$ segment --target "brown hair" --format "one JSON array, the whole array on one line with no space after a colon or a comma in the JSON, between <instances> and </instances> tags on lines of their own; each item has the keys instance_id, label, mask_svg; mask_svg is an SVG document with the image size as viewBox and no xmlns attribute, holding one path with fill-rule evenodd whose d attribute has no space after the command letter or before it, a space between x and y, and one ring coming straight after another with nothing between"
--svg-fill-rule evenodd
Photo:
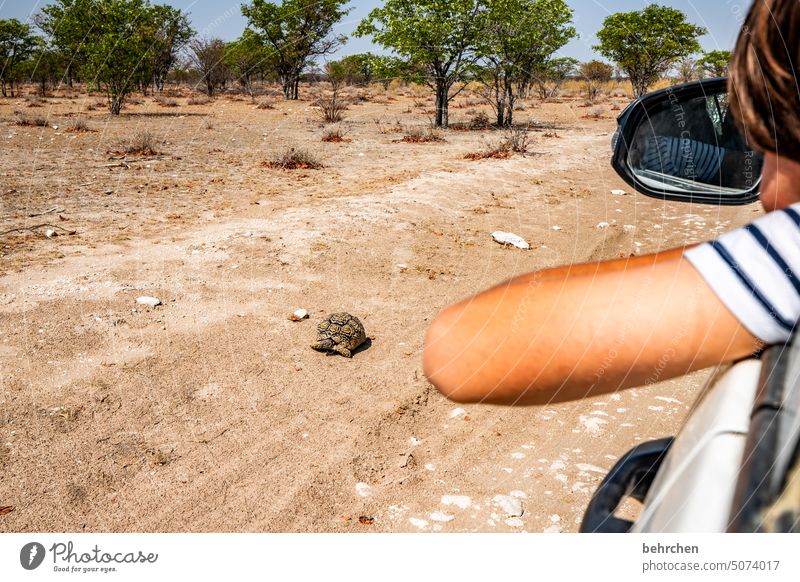
<instances>
[{"instance_id":1,"label":"brown hair","mask_svg":"<svg viewBox=\"0 0 800 582\"><path fill-rule=\"evenodd\" d=\"M800 64L800 0L755 0L740 33L731 66L731 74L729 84L731 108L750 142L761 150L778 154L800 162L800 86L797 75Z\"/></svg>"}]
</instances>

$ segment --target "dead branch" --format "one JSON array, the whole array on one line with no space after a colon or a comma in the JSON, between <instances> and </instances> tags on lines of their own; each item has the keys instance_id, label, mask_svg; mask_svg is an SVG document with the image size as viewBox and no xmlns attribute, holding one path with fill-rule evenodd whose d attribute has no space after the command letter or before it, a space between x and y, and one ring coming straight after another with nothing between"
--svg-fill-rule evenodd
<instances>
[{"instance_id":1,"label":"dead branch","mask_svg":"<svg viewBox=\"0 0 800 582\"><path fill-rule=\"evenodd\" d=\"M48 227L62 231L69 235L74 235L78 232L74 230L69 230L59 226L45 223L32 226L14 228L0 233L0 237L14 232L26 231L30 231L37 234L41 234L36 229Z\"/></svg>"}]
</instances>

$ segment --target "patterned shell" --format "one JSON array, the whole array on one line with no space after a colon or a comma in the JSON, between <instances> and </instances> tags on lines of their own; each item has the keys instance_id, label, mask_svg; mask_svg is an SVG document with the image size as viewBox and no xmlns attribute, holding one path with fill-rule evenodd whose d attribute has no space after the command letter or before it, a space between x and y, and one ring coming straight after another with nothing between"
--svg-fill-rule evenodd
<instances>
[{"instance_id":1,"label":"patterned shell","mask_svg":"<svg viewBox=\"0 0 800 582\"><path fill-rule=\"evenodd\" d=\"M317 326L318 337L316 342L310 346L315 350L336 352L348 357L352 357L352 352L367 340L363 325L358 318L348 313L340 312L329 316Z\"/></svg>"}]
</instances>

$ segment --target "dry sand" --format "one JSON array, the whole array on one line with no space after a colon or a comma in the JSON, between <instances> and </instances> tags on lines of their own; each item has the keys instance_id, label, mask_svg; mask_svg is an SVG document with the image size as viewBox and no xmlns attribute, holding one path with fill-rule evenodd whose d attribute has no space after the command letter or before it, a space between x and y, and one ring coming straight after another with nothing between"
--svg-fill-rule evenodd
<instances>
[{"instance_id":1,"label":"dry sand","mask_svg":"<svg viewBox=\"0 0 800 582\"><path fill-rule=\"evenodd\" d=\"M0 100L0 231L47 222L77 233L48 238L26 230L0 236L0 505L14 508L0 518L0 531L575 531L592 492L610 466L635 443L675 433L704 380L705 373L597 399L540 408L460 407L441 398L423 378L420 358L425 329L441 307L509 277L548 266L646 253L705 239L750 221L759 208L724 209L667 203L609 191L625 187L609 167L615 101L606 102L602 119L587 119L580 99L528 104L519 119L536 123L528 156L470 162L463 157L501 139L496 131L446 132L442 143L395 143L397 126L426 125L429 112L414 103L429 98L401 89L350 107L345 125L350 143L321 143L322 130L309 101L277 102L274 109L257 109L247 100L223 97L210 104L162 107L147 97L114 119L101 109L80 113L101 98L76 94L50 98L37 109L21 98ZM317 320L338 309L359 315L373 341L352 359L326 356L308 349ZM303 146L320 156L325 169L282 171L260 165L288 145ZM146 128L162 140L162 156L120 159L112 153L120 140ZM499 247L488 235L497 229L518 233L533 245L528 252ZM48 117L50 127L23 127L12 124L14 110ZM520 499L525 513L513 518L493 500L498 494ZM451 116L462 121L481 107L460 97ZM95 133L67 133L70 117L84 117ZM158 297L164 304L154 309L135 303L142 294ZM307 308L312 319L294 323L286 317L297 308Z\"/></svg>"}]
</instances>

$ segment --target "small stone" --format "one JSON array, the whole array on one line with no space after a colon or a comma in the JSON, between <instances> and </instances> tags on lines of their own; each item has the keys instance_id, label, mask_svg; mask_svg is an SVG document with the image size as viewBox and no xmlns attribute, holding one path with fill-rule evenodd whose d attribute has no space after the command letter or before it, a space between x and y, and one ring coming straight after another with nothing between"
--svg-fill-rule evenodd
<instances>
[{"instance_id":1,"label":"small stone","mask_svg":"<svg viewBox=\"0 0 800 582\"><path fill-rule=\"evenodd\" d=\"M151 307L155 307L162 304L160 300L154 297L150 296L142 296L137 298L137 303L142 305L146 305Z\"/></svg>"},{"instance_id":2,"label":"small stone","mask_svg":"<svg viewBox=\"0 0 800 582\"><path fill-rule=\"evenodd\" d=\"M506 495L496 495L493 500L502 511L509 517L518 517L522 516L524 511L523 508L522 503L518 498Z\"/></svg>"},{"instance_id":3,"label":"small stone","mask_svg":"<svg viewBox=\"0 0 800 582\"><path fill-rule=\"evenodd\" d=\"M366 483L360 482L356 484L355 489L357 494L363 497L368 497L371 493L371 487Z\"/></svg>"},{"instance_id":4,"label":"small stone","mask_svg":"<svg viewBox=\"0 0 800 582\"><path fill-rule=\"evenodd\" d=\"M402 274L408 270L408 266L405 264L404 264L400 263L402 264L397 264L396 266Z\"/></svg>"},{"instance_id":5,"label":"small stone","mask_svg":"<svg viewBox=\"0 0 800 582\"><path fill-rule=\"evenodd\" d=\"M491 234L494 241L505 246L512 246L524 250L530 250L530 245L524 239L517 235L509 232L497 231Z\"/></svg>"},{"instance_id":6,"label":"small stone","mask_svg":"<svg viewBox=\"0 0 800 582\"><path fill-rule=\"evenodd\" d=\"M552 226L552 230L555 231L561 231L562 229L563 228L557 225L553 225L555 226Z\"/></svg>"},{"instance_id":7,"label":"small stone","mask_svg":"<svg viewBox=\"0 0 800 582\"><path fill-rule=\"evenodd\" d=\"M601 222L597 224L597 228L602 229L608 228L611 225L607 222Z\"/></svg>"},{"instance_id":8,"label":"small stone","mask_svg":"<svg viewBox=\"0 0 800 582\"><path fill-rule=\"evenodd\" d=\"M617 189L611 190L611 192L612 195L623 196L627 194L625 190Z\"/></svg>"},{"instance_id":9,"label":"small stone","mask_svg":"<svg viewBox=\"0 0 800 582\"><path fill-rule=\"evenodd\" d=\"M307 310L303 309L297 309L290 315L288 319L292 321L300 321L309 318L309 314Z\"/></svg>"},{"instance_id":10,"label":"small stone","mask_svg":"<svg viewBox=\"0 0 800 582\"><path fill-rule=\"evenodd\" d=\"M56 236L57 236L57 232L55 230L51 229L47 229L44 233L47 238L52 238Z\"/></svg>"}]
</instances>

